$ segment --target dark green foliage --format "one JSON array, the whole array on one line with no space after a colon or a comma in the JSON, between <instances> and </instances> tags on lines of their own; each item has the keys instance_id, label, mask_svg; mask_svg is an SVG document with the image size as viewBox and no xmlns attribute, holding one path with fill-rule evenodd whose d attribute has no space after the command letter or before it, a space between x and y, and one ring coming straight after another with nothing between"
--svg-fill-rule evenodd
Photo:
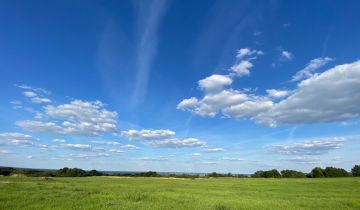
<instances>
[{"instance_id":1,"label":"dark green foliage","mask_svg":"<svg viewBox=\"0 0 360 210\"><path fill-rule=\"evenodd\" d=\"M278 170L274 169L267 171L257 171L252 175L250 176L253 178L281 178L281 175Z\"/></svg>"},{"instance_id":2,"label":"dark green foliage","mask_svg":"<svg viewBox=\"0 0 360 210\"><path fill-rule=\"evenodd\" d=\"M18 173L23 174L29 177L54 177L55 175L53 171L47 171L28 169L30 170L19 170Z\"/></svg>"},{"instance_id":3,"label":"dark green foliage","mask_svg":"<svg viewBox=\"0 0 360 210\"><path fill-rule=\"evenodd\" d=\"M224 174L213 172L208 174L207 173L206 177L236 177L234 175L230 173Z\"/></svg>"},{"instance_id":4,"label":"dark green foliage","mask_svg":"<svg viewBox=\"0 0 360 210\"><path fill-rule=\"evenodd\" d=\"M306 176L306 174L302 172L293 170L282 170L281 173L282 177L285 178L305 178Z\"/></svg>"},{"instance_id":5,"label":"dark green foliage","mask_svg":"<svg viewBox=\"0 0 360 210\"><path fill-rule=\"evenodd\" d=\"M207 174L207 177L221 177L222 175L218 173L214 172Z\"/></svg>"},{"instance_id":6,"label":"dark green foliage","mask_svg":"<svg viewBox=\"0 0 360 210\"><path fill-rule=\"evenodd\" d=\"M153 171L147 171L149 172L135 174L135 176L146 177L156 177L160 176L157 172Z\"/></svg>"},{"instance_id":7,"label":"dark green foliage","mask_svg":"<svg viewBox=\"0 0 360 210\"><path fill-rule=\"evenodd\" d=\"M103 174L103 173L96 171L98 170L92 169L94 170L89 170L91 171L87 172L87 176L102 176Z\"/></svg>"},{"instance_id":8,"label":"dark green foliage","mask_svg":"<svg viewBox=\"0 0 360 210\"><path fill-rule=\"evenodd\" d=\"M353 176L360 176L360 165L355 165L351 170L352 177Z\"/></svg>"},{"instance_id":9,"label":"dark green foliage","mask_svg":"<svg viewBox=\"0 0 360 210\"><path fill-rule=\"evenodd\" d=\"M352 175L344 169L340 168L330 167L326 167L325 169L319 168L321 167L317 167L313 169L310 174L311 176L311 178L315 178L332 177L348 177Z\"/></svg>"},{"instance_id":10,"label":"dark green foliage","mask_svg":"<svg viewBox=\"0 0 360 210\"><path fill-rule=\"evenodd\" d=\"M247 175L241 174L237 174L239 175L235 175L235 177L240 178L249 178L249 176Z\"/></svg>"},{"instance_id":11,"label":"dark green foliage","mask_svg":"<svg viewBox=\"0 0 360 210\"><path fill-rule=\"evenodd\" d=\"M321 178L325 177L324 170L319 167L315 167L311 172L311 174L310 172L312 178Z\"/></svg>"},{"instance_id":12,"label":"dark green foliage","mask_svg":"<svg viewBox=\"0 0 360 210\"><path fill-rule=\"evenodd\" d=\"M324 171L325 172L325 176L328 177L349 177L350 175L347 171L341 168L330 167L326 167Z\"/></svg>"},{"instance_id":13,"label":"dark green foliage","mask_svg":"<svg viewBox=\"0 0 360 210\"><path fill-rule=\"evenodd\" d=\"M281 174L275 169L267 171L264 172L264 177L267 178L280 178L281 176Z\"/></svg>"},{"instance_id":14,"label":"dark green foliage","mask_svg":"<svg viewBox=\"0 0 360 210\"><path fill-rule=\"evenodd\" d=\"M275 169L267 171L258 171L256 172L252 175L250 176L253 178L281 178L281 174Z\"/></svg>"},{"instance_id":15,"label":"dark green foliage","mask_svg":"<svg viewBox=\"0 0 360 210\"><path fill-rule=\"evenodd\" d=\"M11 175L15 170L14 168L8 167L3 167L5 168L0 168L0 175L7 176Z\"/></svg>"},{"instance_id":16,"label":"dark green foliage","mask_svg":"<svg viewBox=\"0 0 360 210\"><path fill-rule=\"evenodd\" d=\"M63 168L57 171L56 176L61 177L83 177L87 175L86 173L87 172L83 170L78 168L70 168L64 167L66 168Z\"/></svg>"},{"instance_id":17,"label":"dark green foliage","mask_svg":"<svg viewBox=\"0 0 360 210\"><path fill-rule=\"evenodd\" d=\"M168 177L181 178L193 178L191 179L195 178L198 178L199 177L198 173L197 175L193 175L182 173L184 174L169 174Z\"/></svg>"},{"instance_id":18,"label":"dark green foliage","mask_svg":"<svg viewBox=\"0 0 360 210\"><path fill-rule=\"evenodd\" d=\"M250 176L253 178L264 178L264 171L260 170L261 171L256 171L255 173Z\"/></svg>"}]
</instances>

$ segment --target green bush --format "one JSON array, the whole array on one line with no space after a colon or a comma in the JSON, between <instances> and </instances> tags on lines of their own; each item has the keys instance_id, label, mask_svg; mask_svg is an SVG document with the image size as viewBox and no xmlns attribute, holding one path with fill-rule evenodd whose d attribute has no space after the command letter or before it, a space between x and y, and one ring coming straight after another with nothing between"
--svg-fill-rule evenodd
<instances>
[{"instance_id":1,"label":"green bush","mask_svg":"<svg viewBox=\"0 0 360 210\"><path fill-rule=\"evenodd\" d=\"M341 168L330 167L326 167L324 171L325 171L325 176L328 177L349 177L350 175L347 171Z\"/></svg>"},{"instance_id":2,"label":"green bush","mask_svg":"<svg viewBox=\"0 0 360 210\"><path fill-rule=\"evenodd\" d=\"M293 170L282 170L281 173L282 177L285 178L306 178L306 174L302 172Z\"/></svg>"},{"instance_id":3,"label":"green bush","mask_svg":"<svg viewBox=\"0 0 360 210\"><path fill-rule=\"evenodd\" d=\"M71 168L65 167L57 171L55 175L59 177L83 177L87 175L86 171L83 170L78 168Z\"/></svg>"},{"instance_id":4,"label":"green bush","mask_svg":"<svg viewBox=\"0 0 360 210\"><path fill-rule=\"evenodd\" d=\"M352 177L353 176L360 176L360 165L355 165L351 170Z\"/></svg>"},{"instance_id":5,"label":"green bush","mask_svg":"<svg viewBox=\"0 0 360 210\"><path fill-rule=\"evenodd\" d=\"M255 173L250 176L253 178L264 178L264 171L260 170L261 171L256 171Z\"/></svg>"},{"instance_id":6,"label":"green bush","mask_svg":"<svg viewBox=\"0 0 360 210\"><path fill-rule=\"evenodd\" d=\"M265 171L257 171L252 175L250 176L253 178L281 178L281 174L275 169L271 169L273 170Z\"/></svg>"},{"instance_id":7,"label":"green bush","mask_svg":"<svg viewBox=\"0 0 360 210\"><path fill-rule=\"evenodd\" d=\"M311 174L310 172L312 178L321 178L325 177L324 170L319 167L315 167L311 172Z\"/></svg>"},{"instance_id":8,"label":"green bush","mask_svg":"<svg viewBox=\"0 0 360 210\"><path fill-rule=\"evenodd\" d=\"M7 176L11 175L15 170L14 168L8 167L3 167L5 168L0 168L0 175Z\"/></svg>"},{"instance_id":9,"label":"green bush","mask_svg":"<svg viewBox=\"0 0 360 210\"><path fill-rule=\"evenodd\" d=\"M89 170L91 171L87 172L87 176L102 176L103 174L103 173L96 171L98 170L92 169L94 170Z\"/></svg>"}]
</instances>

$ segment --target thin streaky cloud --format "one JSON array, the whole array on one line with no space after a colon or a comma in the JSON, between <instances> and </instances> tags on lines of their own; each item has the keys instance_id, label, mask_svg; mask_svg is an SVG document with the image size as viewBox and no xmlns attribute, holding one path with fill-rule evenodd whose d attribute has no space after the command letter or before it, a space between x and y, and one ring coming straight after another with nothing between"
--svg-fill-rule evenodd
<instances>
[{"instance_id":1,"label":"thin streaky cloud","mask_svg":"<svg viewBox=\"0 0 360 210\"><path fill-rule=\"evenodd\" d=\"M137 51L136 68L136 76L134 89L133 96L133 103L135 106L143 102L146 95L149 77L153 62L156 55L158 40L158 29L162 18L166 10L167 6L167 0L155 0L147 2L148 4L144 2L138 2L137 6L138 8L138 13L140 33L139 43Z\"/></svg>"}]
</instances>

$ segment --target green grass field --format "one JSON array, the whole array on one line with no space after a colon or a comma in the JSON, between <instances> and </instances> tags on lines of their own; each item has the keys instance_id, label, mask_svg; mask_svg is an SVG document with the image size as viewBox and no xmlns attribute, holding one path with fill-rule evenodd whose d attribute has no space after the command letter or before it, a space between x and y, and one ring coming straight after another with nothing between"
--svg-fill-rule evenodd
<instances>
[{"instance_id":1,"label":"green grass field","mask_svg":"<svg viewBox=\"0 0 360 210\"><path fill-rule=\"evenodd\" d=\"M19 177L0 177L0 209L120 209L216 209L220 210L233 209L360 209L360 178L290 179L240 179L228 178L206 179L173 179L151 178L126 178L104 177L68 178L55 178L51 180L45 180L41 178Z\"/></svg>"}]
</instances>

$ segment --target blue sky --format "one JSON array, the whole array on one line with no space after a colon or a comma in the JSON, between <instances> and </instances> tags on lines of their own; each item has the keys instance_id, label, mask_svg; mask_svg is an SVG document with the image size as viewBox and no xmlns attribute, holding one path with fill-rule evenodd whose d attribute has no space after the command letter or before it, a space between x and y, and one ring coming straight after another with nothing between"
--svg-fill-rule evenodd
<instances>
[{"instance_id":1,"label":"blue sky","mask_svg":"<svg viewBox=\"0 0 360 210\"><path fill-rule=\"evenodd\" d=\"M39 168L76 167L103 170L209 172L251 173L259 169L286 168L308 171L315 166L334 166L349 169L355 164L359 164L360 70L360 15L356 9L360 6L358 1L304 1L299 3L283 1L196 1L155 0L151 1L36 1L14 1L3 3L0 10L0 165Z\"/></svg>"}]
</instances>

